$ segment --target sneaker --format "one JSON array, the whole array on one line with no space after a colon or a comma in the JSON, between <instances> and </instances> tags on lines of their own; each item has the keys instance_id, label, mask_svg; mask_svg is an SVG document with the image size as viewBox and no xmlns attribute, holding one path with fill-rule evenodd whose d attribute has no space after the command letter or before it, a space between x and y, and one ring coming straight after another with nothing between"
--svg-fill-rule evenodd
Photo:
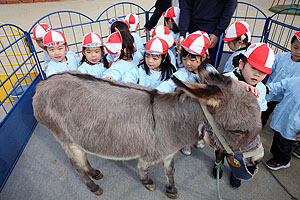
<instances>
[{"instance_id":1,"label":"sneaker","mask_svg":"<svg viewBox=\"0 0 300 200\"><path fill-rule=\"evenodd\" d=\"M191 155L191 147L189 146L187 146L183 148L182 147L181 151L184 155L189 156Z\"/></svg>"},{"instance_id":2,"label":"sneaker","mask_svg":"<svg viewBox=\"0 0 300 200\"><path fill-rule=\"evenodd\" d=\"M233 173L231 171L230 179L230 183L233 188L239 188L241 185L241 180L234 177Z\"/></svg>"},{"instance_id":3,"label":"sneaker","mask_svg":"<svg viewBox=\"0 0 300 200\"><path fill-rule=\"evenodd\" d=\"M216 163L214 163L214 165L212 173L214 178L217 178L217 167L218 167ZM223 171L223 167L220 167L219 174L219 179L223 178L222 177Z\"/></svg>"},{"instance_id":4,"label":"sneaker","mask_svg":"<svg viewBox=\"0 0 300 200\"><path fill-rule=\"evenodd\" d=\"M295 149L292 153L295 157L300 158L300 145L299 147Z\"/></svg>"},{"instance_id":5,"label":"sneaker","mask_svg":"<svg viewBox=\"0 0 300 200\"><path fill-rule=\"evenodd\" d=\"M201 149L205 147L205 144L203 139L202 139L198 141L195 145L196 148Z\"/></svg>"},{"instance_id":6,"label":"sneaker","mask_svg":"<svg viewBox=\"0 0 300 200\"><path fill-rule=\"evenodd\" d=\"M285 165L281 164L280 164L276 162L272 159L270 159L270 160L266 162L267 167L273 170L277 170L282 168L286 168L290 167L290 162Z\"/></svg>"}]
</instances>

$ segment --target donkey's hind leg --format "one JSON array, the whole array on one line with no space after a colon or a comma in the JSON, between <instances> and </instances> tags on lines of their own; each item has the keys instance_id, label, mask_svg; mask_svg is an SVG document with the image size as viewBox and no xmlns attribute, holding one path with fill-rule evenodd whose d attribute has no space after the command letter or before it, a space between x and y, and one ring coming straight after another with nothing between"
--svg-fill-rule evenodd
<instances>
[{"instance_id":1,"label":"donkey's hind leg","mask_svg":"<svg viewBox=\"0 0 300 200\"><path fill-rule=\"evenodd\" d=\"M167 180L166 191L168 197L172 199L177 199L179 196L177 190L175 186L174 177L175 168L174 167L174 158L173 160L174 154L173 154L163 159L164 167L165 172Z\"/></svg>"},{"instance_id":2,"label":"donkey's hind leg","mask_svg":"<svg viewBox=\"0 0 300 200\"><path fill-rule=\"evenodd\" d=\"M146 162L141 159L138 159L138 163L139 177L143 184L148 190L153 191L157 188L156 187L154 183L153 184L153 180L148 177L148 174L150 163Z\"/></svg>"},{"instance_id":3,"label":"donkey's hind leg","mask_svg":"<svg viewBox=\"0 0 300 200\"><path fill-rule=\"evenodd\" d=\"M69 158L72 165L77 171L83 179L88 188L95 194L97 195L101 195L103 192L103 190L96 184L92 181L88 175L95 176L93 177L98 177L101 172L93 169L88 162L86 157L86 153L76 146L74 145L65 145L64 148Z\"/></svg>"}]
</instances>

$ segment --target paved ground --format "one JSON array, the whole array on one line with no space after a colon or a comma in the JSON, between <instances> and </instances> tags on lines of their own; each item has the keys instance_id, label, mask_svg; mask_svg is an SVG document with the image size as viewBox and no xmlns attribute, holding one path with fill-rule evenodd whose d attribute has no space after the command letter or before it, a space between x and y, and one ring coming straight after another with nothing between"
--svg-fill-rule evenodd
<instances>
[{"instance_id":1,"label":"paved ground","mask_svg":"<svg viewBox=\"0 0 300 200\"><path fill-rule=\"evenodd\" d=\"M10 200L21 199L97 199L100 198L90 193L79 176L71 167L65 154L60 146L55 140L52 135L45 127L38 125L20 159L0 195L0 199ZM150 175L157 184L157 190L153 192L147 191L139 181L136 168L136 161L117 162L89 156L92 165L102 171L105 176L103 180L96 182L103 188L104 192L100 199L167 199L164 193L164 176L161 164L151 167ZM292 199L288 192L300 199L300 192L299 188L300 182L299 174L300 164L300 159L293 157L291 161L291 167L289 168L270 173L261 162L259 172L251 181L244 181L239 189L232 189L229 184L229 171L226 164L225 174L221 181L221 194L224 199ZM211 176L211 167L213 163L213 149L206 147L202 150L195 150L191 157L186 157L179 153L175 156L175 165L176 169L175 178L176 184L180 195L180 199L217 199L216 190L216 182ZM73 10L86 14L94 19L108 6L121 1L107 0L64 0L60 2L37 3L28 4L0 5L1 22L16 24L26 30L38 19L48 13L60 10ZM272 157L269 151L272 138L272 130L268 127L263 129L261 134L265 150L265 161ZM268 15L272 14L266 9L271 5L272 1L247 0L264 11ZM132 0L130 1L138 4L147 9L153 6L153 1L139 0Z\"/></svg>"}]
</instances>

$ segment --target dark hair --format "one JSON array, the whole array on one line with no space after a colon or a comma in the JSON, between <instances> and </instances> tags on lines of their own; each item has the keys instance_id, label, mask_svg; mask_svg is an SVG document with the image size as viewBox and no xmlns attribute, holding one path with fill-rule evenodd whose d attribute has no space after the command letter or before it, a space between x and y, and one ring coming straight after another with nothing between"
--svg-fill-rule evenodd
<instances>
[{"instance_id":1,"label":"dark hair","mask_svg":"<svg viewBox=\"0 0 300 200\"><path fill-rule=\"evenodd\" d=\"M127 24L121 21L118 21L114 22L111 26L111 33L114 33L115 32L115 28L116 28L120 31L126 31L130 33L130 32L129 28Z\"/></svg>"},{"instance_id":2,"label":"dark hair","mask_svg":"<svg viewBox=\"0 0 300 200\"><path fill-rule=\"evenodd\" d=\"M122 43L122 48L120 58L123 59L125 57L130 57L132 60L133 56L132 55L134 54L135 50L133 43L134 45L134 39L130 32L126 31L120 31L123 42ZM125 47L127 49L127 53L126 55L124 51Z\"/></svg>"},{"instance_id":3,"label":"dark hair","mask_svg":"<svg viewBox=\"0 0 300 200\"><path fill-rule=\"evenodd\" d=\"M165 54L161 54L162 58L162 61L159 67L161 68L161 81L170 79L172 75L176 70L176 69L173 65L170 60L169 54L167 53ZM141 67L139 66L143 65L144 71L145 69L147 75L150 75L150 69L147 65L145 59L145 57L147 53L144 53L143 62L137 66Z\"/></svg>"},{"instance_id":4,"label":"dark hair","mask_svg":"<svg viewBox=\"0 0 300 200\"><path fill-rule=\"evenodd\" d=\"M231 41L235 43L239 41L240 40L242 40L243 44L247 45L246 46L245 48L242 48L238 50L247 49L251 44L251 42L248 42L248 35L247 34L243 34L246 36L244 40L241 39L241 37L242 35Z\"/></svg>"},{"instance_id":5,"label":"dark hair","mask_svg":"<svg viewBox=\"0 0 300 200\"><path fill-rule=\"evenodd\" d=\"M291 40L291 44L293 44L296 39L297 39L295 35L294 35Z\"/></svg>"},{"instance_id":6,"label":"dark hair","mask_svg":"<svg viewBox=\"0 0 300 200\"><path fill-rule=\"evenodd\" d=\"M179 28L178 27L174 21L173 18L169 17L165 17L164 20L167 21L171 19L172 23L173 23L172 30L175 34L179 32ZM165 24L166 26L166 23Z\"/></svg>"},{"instance_id":7,"label":"dark hair","mask_svg":"<svg viewBox=\"0 0 300 200\"><path fill-rule=\"evenodd\" d=\"M100 48L102 51L102 57L100 61L101 62L103 63L105 68L109 68L108 62L105 55L104 48L102 45ZM79 65L83 64L85 62L89 63L89 64L91 63L87 60L85 55L83 53L82 58L79 64ZM85 51L86 47L85 48L84 46L82 51Z\"/></svg>"},{"instance_id":8,"label":"dark hair","mask_svg":"<svg viewBox=\"0 0 300 200\"><path fill-rule=\"evenodd\" d=\"M180 59L182 63L182 57L185 57L190 56L192 58L196 58L197 56L201 56L199 55L195 55L190 53L182 47L182 49L180 55ZM206 59L202 61L198 68L198 70L200 66L206 69L207 61L207 59Z\"/></svg>"},{"instance_id":9,"label":"dark hair","mask_svg":"<svg viewBox=\"0 0 300 200\"><path fill-rule=\"evenodd\" d=\"M239 66L239 63L241 59L244 63L247 63L248 62L246 56L245 55L241 53L241 54L238 55L233 58L232 63L232 64L235 68Z\"/></svg>"}]
</instances>

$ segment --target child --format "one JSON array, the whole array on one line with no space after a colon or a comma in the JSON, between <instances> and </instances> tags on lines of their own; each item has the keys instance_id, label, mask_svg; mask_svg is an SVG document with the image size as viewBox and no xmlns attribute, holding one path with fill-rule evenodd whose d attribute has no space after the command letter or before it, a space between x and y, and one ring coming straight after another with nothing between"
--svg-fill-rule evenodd
<instances>
[{"instance_id":1,"label":"child","mask_svg":"<svg viewBox=\"0 0 300 200\"><path fill-rule=\"evenodd\" d=\"M267 106L265 98L266 93L266 89L265 85L261 82L267 75L272 73L272 66L275 58L273 50L268 46L264 43L255 43L250 45L244 53L238 55L233 58L233 64L236 69L232 72L230 72L223 75L231 76L231 77L236 80L242 81L257 88L259 92L259 96L257 99L260 106L261 111L267 110ZM224 152L216 151L216 161L213 168L213 175L216 179L217 175L217 167L220 162L224 163L224 158L225 154ZM233 173L231 171L231 178L230 182L231 186L236 188L241 186L241 180L234 177ZM220 170L220 179L222 176L222 170Z\"/></svg>"},{"instance_id":2,"label":"child","mask_svg":"<svg viewBox=\"0 0 300 200\"><path fill-rule=\"evenodd\" d=\"M136 32L139 26L139 19L137 15L135 14L130 14L125 17L125 21L128 23L129 29L131 33L131 34L134 38L134 40L136 44L137 50L141 52L142 54L143 52L144 46L141 38Z\"/></svg>"},{"instance_id":3,"label":"child","mask_svg":"<svg viewBox=\"0 0 300 200\"><path fill-rule=\"evenodd\" d=\"M168 44L168 53L170 57L171 62L176 68L176 61L175 54L169 49L173 47L175 41L173 36L170 33L170 31L168 27L161 25L157 25L159 26L156 26L152 33L152 37L159 37L165 40Z\"/></svg>"},{"instance_id":4,"label":"child","mask_svg":"<svg viewBox=\"0 0 300 200\"><path fill-rule=\"evenodd\" d=\"M208 50L210 43L209 37L207 33L202 31L196 31L188 36L185 40L181 42L182 49L181 54L181 60L185 68L180 68L172 75L177 77L180 80L187 82L195 82L195 78L199 78L198 73L198 68L203 67L207 70L211 72L218 73L218 72L212 65L205 63L208 56ZM171 80L166 81L159 85L156 89L162 92L171 92L175 91L177 87L175 83ZM187 146L182 149L182 154L183 152L187 156L191 154L191 147ZM201 140L199 144L196 145L200 148L203 147L203 141Z\"/></svg>"},{"instance_id":5,"label":"child","mask_svg":"<svg viewBox=\"0 0 300 200\"><path fill-rule=\"evenodd\" d=\"M105 56L104 55L104 46L100 36L96 33L89 33L84 36L83 41L82 54L83 54L78 71L82 72L83 73L87 73L98 77L102 77L103 76L103 72L108 68L108 63Z\"/></svg>"},{"instance_id":6,"label":"child","mask_svg":"<svg viewBox=\"0 0 300 200\"><path fill-rule=\"evenodd\" d=\"M49 31L44 35L43 42L47 52L49 55L51 59L45 72L47 77L56 73L59 72L67 70L77 70L79 63L80 57L73 52L69 50L68 51L68 47L64 34L60 31Z\"/></svg>"},{"instance_id":7,"label":"child","mask_svg":"<svg viewBox=\"0 0 300 200\"><path fill-rule=\"evenodd\" d=\"M225 37L223 39L224 41L228 41L228 47L234 52L229 58L224 67L223 73L227 73L225 72L231 72L233 69L232 61L235 56L240 54L241 53L245 52L245 51L250 45L251 38L251 34L249 30L249 24L243 21L236 21L231 24L227 29L225 33Z\"/></svg>"},{"instance_id":8,"label":"child","mask_svg":"<svg viewBox=\"0 0 300 200\"><path fill-rule=\"evenodd\" d=\"M48 54L44 45L43 40L44 35L49 31L53 29L47 24L43 23L39 24L36 24L33 29L33 38L31 39L34 39L39 47L43 50L44 58L44 62L45 62L44 66L45 72L49 63L51 59Z\"/></svg>"},{"instance_id":9,"label":"child","mask_svg":"<svg viewBox=\"0 0 300 200\"><path fill-rule=\"evenodd\" d=\"M123 74L133 68L136 68L138 63L133 62L133 55L136 50L134 40L132 36L129 32L124 31L121 33L117 28L116 31L109 36L105 47L108 53L113 54L114 58L113 62L110 68L103 73L103 77L119 81L121 81Z\"/></svg>"},{"instance_id":10,"label":"child","mask_svg":"<svg viewBox=\"0 0 300 200\"><path fill-rule=\"evenodd\" d=\"M266 162L268 168L273 170L277 170L283 168L288 168L290 165L292 145L296 141L300 141L300 90L300 77L294 77L290 78L284 79L279 82L273 83L268 83L267 86L271 95L276 95L281 94L283 96L280 102L276 107L273 114L272 119L270 126L275 131L271 148L271 153L273 154L273 158L272 158Z\"/></svg>"},{"instance_id":11,"label":"child","mask_svg":"<svg viewBox=\"0 0 300 200\"><path fill-rule=\"evenodd\" d=\"M300 77L300 31L295 33L291 40L291 51L289 52L284 52L276 54L276 56L275 61L273 67L273 73L272 73L267 81L267 83L273 83L281 81L283 79L293 77ZM282 99L283 95L280 94L275 96L267 95L266 94L266 99L268 102L268 110L262 113L262 122L264 126L267 123L269 116L273 111L278 102Z\"/></svg>"},{"instance_id":12,"label":"child","mask_svg":"<svg viewBox=\"0 0 300 200\"><path fill-rule=\"evenodd\" d=\"M148 41L144 50L145 51L144 58L144 62L137 68L133 68L129 71L126 72L122 78L122 81L126 82L130 82L137 83L144 86L155 88L164 81L169 79L176 70L174 66L171 64L168 53L168 45L166 41L158 37L156 37Z\"/></svg>"}]
</instances>

